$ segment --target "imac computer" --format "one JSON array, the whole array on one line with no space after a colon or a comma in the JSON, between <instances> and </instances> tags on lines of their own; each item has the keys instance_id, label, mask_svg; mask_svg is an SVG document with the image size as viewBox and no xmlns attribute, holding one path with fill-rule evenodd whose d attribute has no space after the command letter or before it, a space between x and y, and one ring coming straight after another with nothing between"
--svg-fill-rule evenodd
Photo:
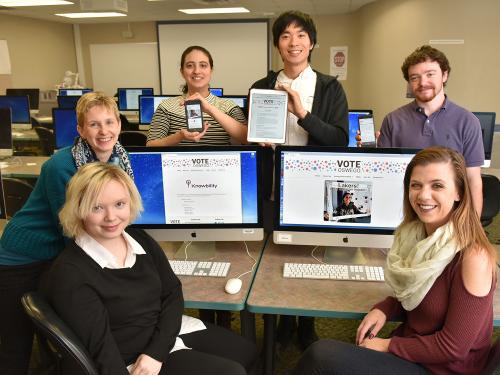
<instances>
[{"instance_id":1,"label":"imac computer","mask_svg":"<svg viewBox=\"0 0 500 375\"><path fill-rule=\"evenodd\" d=\"M18 96L0 95L0 108L11 108L12 128L15 129L32 129L29 101L28 95Z\"/></svg>"},{"instance_id":2,"label":"imac computer","mask_svg":"<svg viewBox=\"0 0 500 375\"><path fill-rule=\"evenodd\" d=\"M61 96L81 96L86 93L91 92L94 90L91 88L84 88L82 89L59 89L58 95Z\"/></svg>"},{"instance_id":3,"label":"imac computer","mask_svg":"<svg viewBox=\"0 0 500 375\"><path fill-rule=\"evenodd\" d=\"M495 127L496 113L494 112L472 112L478 118L480 122L483 141L484 150L485 154L485 159L483 167L490 167L493 148L493 140Z\"/></svg>"},{"instance_id":4,"label":"imac computer","mask_svg":"<svg viewBox=\"0 0 500 375\"><path fill-rule=\"evenodd\" d=\"M350 109L349 112L348 116L349 124L349 140L348 147L357 147L357 142L355 138L356 137L358 128L359 128L358 121L359 116L372 115L373 115L373 111L369 109L363 110Z\"/></svg>"},{"instance_id":5,"label":"imac computer","mask_svg":"<svg viewBox=\"0 0 500 375\"><path fill-rule=\"evenodd\" d=\"M21 96L28 95L29 99L30 107L31 110L38 110L39 108L39 97L40 89L36 88L7 88L6 91L6 95L15 96Z\"/></svg>"},{"instance_id":6,"label":"imac computer","mask_svg":"<svg viewBox=\"0 0 500 375\"><path fill-rule=\"evenodd\" d=\"M214 95L219 97L223 96L223 88L214 88L210 87L209 89L210 93Z\"/></svg>"},{"instance_id":7,"label":"imac computer","mask_svg":"<svg viewBox=\"0 0 500 375\"><path fill-rule=\"evenodd\" d=\"M151 123L153 115L157 108L160 103L164 100L175 97L180 95L139 95L139 125L141 130L141 125L148 125Z\"/></svg>"},{"instance_id":8,"label":"imac computer","mask_svg":"<svg viewBox=\"0 0 500 375\"><path fill-rule=\"evenodd\" d=\"M53 124L55 143L55 149L60 149L73 144L75 139L78 135L77 128L77 117L75 109L59 108L53 108L52 112L53 118Z\"/></svg>"},{"instance_id":9,"label":"imac computer","mask_svg":"<svg viewBox=\"0 0 500 375\"><path fill-rule=\"evenodd\" d=\"M0 107L0 157L7 157L13 155L12 132L11 119L11 112L10 108L4 108Z\"/></svg>"},{"instance_id":10,"label":"imac computer","mask_svg":"<svg viewBox=\"0 0 500 375\"><path fill-rule=\"evenodd\" d=\"M196 253L198 259L209 258L215 250L214 241L258 241L263 239L263 227L261 210L259 174L260 162L260 148L252 146L222 146L216 147L200 146L159 148L127 147L134 175L134 181L142 197L144 211L133 225L144 228L158 241L184 241L180 251L189 244L189 254Z\"/></svg>"},{"instance_id":11,"label":"imac computer","mask_svg":"<svg viewBox=\"0 0 500 375\"><path fill-rule=\"evenodd\" d=\"M246 107L247 101L247 96L243 96L237 95L239 96L233 95L224 95L223 98L226 99L233 101L233 102L241 108L243 109Z\"/></svg>"},{"instance_id":12,"label":"imac computer","mask_svg":"<svg viewBox=\"0 0 500 375\"><path fill-rule=\"evenodd\" d=\"M81 97L81 96L74 95L66 96L62 96L58 95L57 98L58 108L75 109L78 101Z\"/></svg>"},{"instance_id":13,"label":"imac computer","mask_svg":"<svg viewBox=\"0 0 500 375\"><path fill-rule=\"evenodd\" d=\"M342 262L364 263L362 259L357 258L361 254L359 247L386 248L392 246L393 232L402 220L403 192L403 180L406 167L417 150L407 149L318 147L278 146L275 151L275 226L273 236L274 242L280 244L326 246L325 259L329 262L338 263Z\"/></svg>"},{"instance_id":14,"label":"imac computer","mask_svg":"<svg viewBox=\"0 0 500 375\"><path fill-rule=\"evenodd\" d=\"M154 95L153 88L117 88L118 98L118 107L120 111L139 111L139 95Z\"/></svg>"}]
</instances>

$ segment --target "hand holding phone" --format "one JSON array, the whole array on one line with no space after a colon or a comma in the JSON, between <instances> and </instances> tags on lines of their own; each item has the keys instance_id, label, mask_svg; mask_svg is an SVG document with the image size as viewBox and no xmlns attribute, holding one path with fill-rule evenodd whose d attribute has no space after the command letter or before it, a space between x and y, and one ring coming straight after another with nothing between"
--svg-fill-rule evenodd
<instances>
[{"instance_id":1,"label":"hand holding phone","mask_svg":"<svg viewBox=\"0 0 500 375\"><path fill-rule=\"evenodd\" d=\"M359 131L363 147L376 147L376 140L375 135L374 120L372 115L363 115L358 117L358 121Z\"/></svg>"},{"instance_id":2,"label":"hand holding phone","mask_svg":"<svg viewBox=\"0 0 500 375\"><path fill-rule=\"evenodd\" d=\"M186 100L184 103L186 116L187 130L191 132L199 132L203 131L203 118L201 106L201 101L197 99L195 100Z\"/></svg>"}]
</instances>

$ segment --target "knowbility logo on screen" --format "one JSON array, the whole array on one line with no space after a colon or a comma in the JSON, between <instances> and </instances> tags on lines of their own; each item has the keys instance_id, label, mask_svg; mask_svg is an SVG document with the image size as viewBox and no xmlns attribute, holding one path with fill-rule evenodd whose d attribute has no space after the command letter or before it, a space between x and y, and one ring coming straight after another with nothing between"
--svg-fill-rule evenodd
<instances>
[{"instance_id":1,"label":"knowbility logo on screen","mask_svg":"<svg viewBox=\"0 0 500 375\"><path fill-rule=\"evenodd\" d=\"M185 183L186 181L187 188L192 188L196 189L205 188L211 188L216 189L218 185L216 184L210 183L198 184L200 183L195 183L190 180L186 180Z\"/></svg>"}]
</instances>

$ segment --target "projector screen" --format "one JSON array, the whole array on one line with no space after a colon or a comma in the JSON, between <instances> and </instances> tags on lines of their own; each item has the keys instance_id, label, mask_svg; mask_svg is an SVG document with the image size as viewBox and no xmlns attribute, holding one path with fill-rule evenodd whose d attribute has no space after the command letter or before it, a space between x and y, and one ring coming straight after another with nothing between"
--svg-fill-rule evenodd
<instances>
[{"instance_id":1,"label":"projector screen","mask_svg":"<svg viewBox=\"0 0 500 375\"><path fill-rule=\"evenodd\" d=\"M161 92L163 94L180 94L180 86L185 83L180 73L180 61L182 52L191 45L198 45L204 47L211 53L214 63L214 67L210 86L223 88L225 95L246 95L253 82L266 76L269 69L269 49L268 20L236 20L234 21L200 21L186 22L166 21L157 23L158 36Z\"/></svg>"}]
</instances>

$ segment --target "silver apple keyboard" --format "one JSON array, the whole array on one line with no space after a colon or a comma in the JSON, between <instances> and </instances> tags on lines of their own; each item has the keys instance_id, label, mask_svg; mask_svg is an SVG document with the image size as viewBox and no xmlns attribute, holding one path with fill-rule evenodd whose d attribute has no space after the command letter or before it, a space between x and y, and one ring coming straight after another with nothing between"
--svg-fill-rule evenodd
<instances>
[{"instance_id":1,"label":"silver apple keyboard","mask_svg":"<svg viewBox=\"0 0 500 375\"><path fill-rule=\"evenodd\" d=\"M344 280L355 281L384 281L384 272L383 267L378 266L356 265L326 264L312 264L290 263L284 263L283 274L284 278L322 279Z\"/></svg>"},{"instance_id":2,"label":"silver apple keyboard","mask_svg":"<svg viewBox=\"0 0 500 375\"><path fill-rule=\"evenodd\" d=\"M170 264L173 270L176 275L191 276L198 276L221 277L226 277L228 273L230 266L229 262L196 261L193 260L169 260Z\"/></svg>"}]
</instances>

